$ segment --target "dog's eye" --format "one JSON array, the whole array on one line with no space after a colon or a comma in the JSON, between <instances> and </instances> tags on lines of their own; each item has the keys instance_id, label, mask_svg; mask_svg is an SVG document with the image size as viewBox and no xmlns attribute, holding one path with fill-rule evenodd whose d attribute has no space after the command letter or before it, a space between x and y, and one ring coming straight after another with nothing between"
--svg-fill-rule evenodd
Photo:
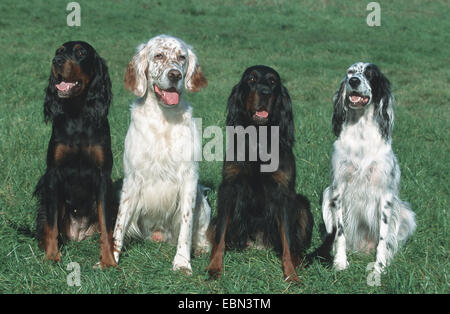
<instances>
[{"instance_id":1,"label":"dog's eye","mask_svg":"<svg viewBox=\"0 0 450 314\"><path fill-rule=\"evenodd\" d=\"M76 51L76 55L79 57L82 57L86 55L86 51L83 49L79 49Z\"/></svg>"},{"instance_id":2,"label":"dog's eye","mask_svg":"<svg viewBox=\"0 0 450 314\"><path fill-rule=\"evenodd\" d=\"M250 83L255 83L256 81L256 79L252 76L251 76L248 81Z\"/></svg>"},{"instance_id":3,"label":"dog's eye","mask_svg":"<svg viewBox=\"0 0 450 314\"><path fill-rule=\"evenodd\" d=\"M183 55L179 55L178 58L179 61L185 61L186 59L187 58Z\"/></svg>"},{"instance_id":4,"label":"dog's eye","mask_svg":"<svg viewBox=\"0 0 450 314\"><path fill-rule=\"evenodd\" d=\"M162 60L163 59L163 55L159 53L160 54L156 54L154 57L155 60Z\"/></svg>"},{"instance_id":5,"label":"dog's eye","mask_svg":"<svg viewBox=\"0 0 450 314\"><path fill-rule=\"evenodd\" d=\"M353 70L349 70L347 73L347 74L352 75L356 72Z\"/></svg>"},{"instance_id":6,"label":"dog's eye","mask_svg":"<svg viewBox=\"0 0 450 314\"><path fill-rule=\"evenodd\" d=\"M276 82L275 78L271 77L269 80L269 81L271 84L275 84Z\"/></svg>"}]
</instances>

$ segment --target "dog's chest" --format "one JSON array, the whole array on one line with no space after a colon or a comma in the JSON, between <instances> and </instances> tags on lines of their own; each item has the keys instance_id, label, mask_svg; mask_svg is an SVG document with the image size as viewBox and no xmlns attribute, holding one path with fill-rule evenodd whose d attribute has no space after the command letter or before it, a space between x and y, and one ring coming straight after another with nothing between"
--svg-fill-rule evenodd
<instances>
[{"instance_id":1,"label":"dog's chest","mask_svg":"<svg viewBox=\"0 0 450 314\"><path fill-rule=\"evenodd\" d=\"M379 133L377 126L369 123L363 127L359 125L348 127L343 130L340 137L335 143L333 157L332 161L333 165L334 177L343 180L348 184L365 185L377 185L383 180L384 174L389 166L390 150L390 145L384 141Z\"/></svg>"},{"instance_id":2,"label":"dog's chest","mask_svg":"<svg viewBox=\"0 0 450 314\"><path fill-rule=\"evenodd\" d=\"M71 144L59 143L55 145L53 156L52 155L53 159L58 166L63 166L65 165L85 163L93 166L100 167L102 166L105 160L105 153L104 149L101 145L97 144Z\"/></svg>"},{"instance_id":3,"label":"dog's chest","mask_svg":"<svg viewBox=\"0 0 450 314\"><path fill-rule=\"evenodd\" d=\"M181 172L187 167L191 166L193 162L193 147L194 147L192 130L190 126L185 124L171 124L166 121L153 121L144 123L139 121L131 124L125 143L125 166L129 171L138 172L140 176L144 177L147 182L171 181L172 182L180 180Z\"/></svg>"}]
</instances>

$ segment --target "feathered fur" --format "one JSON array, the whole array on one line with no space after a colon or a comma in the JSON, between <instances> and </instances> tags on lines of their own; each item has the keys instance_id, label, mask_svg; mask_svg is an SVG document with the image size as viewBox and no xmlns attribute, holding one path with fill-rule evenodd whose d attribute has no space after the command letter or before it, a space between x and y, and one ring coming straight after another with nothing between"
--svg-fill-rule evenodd
<instances>
[{"instance_id":1,"label":"feathered fur","mask_svg":"<svg viewBox=\"0 0 450 314\"><path fill-rule=\"evenodd\" d=\"M397 159L391 147L392 131L394 121L393 102L389 81L374 64L359 62L349 68L334 97L334 110L332 122L334 132L338 137L334 144L334 150L331 162L332 184L324 190L322 209L326 230L330 235L335 229L336 235L334 242L334 266L339 270L347 268L346 250L369 251L376 248L376 261L375 268L379 273L388 265L397 250L399 243L404 243L415 230L415 216L408 203L399 200L400 170Z\"/></svg>"},{"instance_id":2,"label":"feathered fur","mask_svg":"<svg viewBox=\"0 0 450 314\"><path fill-rule=\"evenodd\" d=\"M52 123L52 132L47 151L47 170L36 185L35 194L39 199L40 205L37 217L37 232L41 248L45 249L47 258L58 262L61 258L58 247L58 240L60 233L64 239L79 241L95 232L99 227L101 234L101 267L114 266L115 264L112 253L112 232L116 211L113 202L112 193L111 170L113 165L109 125L107 117L112 96L110 80L106 63L88 43L78 41L64 43L55 53L44 103L44 121Z\"/></svg>"},{"instance_id":3,"label":"feathered fur","mask_svg":"<svg viewBox=\"0 0 450 314\"><path fill-rule=\"evenodd\" d=\"M258 156L257 160L237 161L237 149L235 149L233 158L224 162L221 182L218 193L218 213L210 227L211 239L213 246L210 263L207 269L211 277L217 278L223 270L223 256L226 248L244 249L250 245L273 247L282 258L283 271L286 281L299 280L294 268L301 262L303 253L310 245L313 222L309 201L295 191L296 179L296 169L295 160L292 150L294 139L294 126L291 101L287 90L282 84L278 73L271 68L264 66L252 66L244 72L240 81L232 90L228 100L226 125L234 127L256 127L258 140L267 135L263 142L270 143L271 131L264 136L259 127L279 127L279 133L279 165L273 172L261 172L261 166L265 162ZM247 138L245 144L246 153L253 147L261 147Z\"/></svg>"},{"instance_id":4,"label":"feathered fur","mask_svg":"<svg viewBox=\"0 0 450 314\"><path fill-rule=\"evenodd\" d=\"M120 206L114 233L115 257L118 262L125 236L177 243L177 252L173 262L173 270L181 269L191 274L191 244L197 252L209 251L209 244L205 235L210 219L211 209L206 199L205 188L198 184L198 164L194 160L201 150L201 141L192 116L192 108L183 98L184 87L189 91L198 91L207 84L192 48L180 39L165 35L159 35L138 46L137 52L129 64L125 76L125 87L139 97L131 106L131 122L125 139L124 164L125 177L121 194Z\"/></svg>"}]
</instances>

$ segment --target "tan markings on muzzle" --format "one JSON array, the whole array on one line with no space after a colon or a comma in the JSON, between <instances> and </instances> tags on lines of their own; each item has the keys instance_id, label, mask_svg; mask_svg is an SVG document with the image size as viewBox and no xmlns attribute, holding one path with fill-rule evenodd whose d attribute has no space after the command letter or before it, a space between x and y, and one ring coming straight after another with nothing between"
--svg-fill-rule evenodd
<instances>
[{"instance_id":1,"label":"tan markings on muzzle","mask_svg":"<svg viewBox=\"0 0 450 314\"><path fill-rule=\"evenodd\" d=\"M246 105L246 111L249 112L250 110L250 109L254 108L255 105L259 103L259 94L255 91L251 91L248 95Z\"/></svg>"},{"instance_id":2,"label":"tan markings on muzzle","mask_svg":"<svg viewBox=\"0 0 450 314\"><path fill-rule=\"evenodd\" d=\"M89 74L85 73L82 69L79 64L74 61L70 59L67 59L64 63L59 72L56 70L54 66L52 66L52 70L55 77L57 77L59 73L63 78L64 81L71 81L73 82L78 81L82 81L85 87L89 82L90 78Z\"/></svg>"}]
</instances>

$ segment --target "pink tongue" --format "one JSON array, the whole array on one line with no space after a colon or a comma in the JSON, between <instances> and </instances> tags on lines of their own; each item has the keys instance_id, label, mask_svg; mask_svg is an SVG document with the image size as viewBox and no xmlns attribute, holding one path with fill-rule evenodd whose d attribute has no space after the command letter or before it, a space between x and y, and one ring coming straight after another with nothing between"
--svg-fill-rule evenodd
<instances>
[{"instance_id":1,"label":"pink tongue","mask_svg":"<svg viewBox=\"0 0 450 314\"><path fill-rule=\"evenodd\" d=\"M156 84L155 87L155 91L163 100L167 105L175 105L179 103L179 94L176 92L172 92L161 90Z\"/></svg>"},{"instance_id":2,"label":"pink tongue","mask_svg":"<svg viewBox=\"0 0 450 314\"><path fill-rule=\"evenodd\" d=\"M254 114L257 116L263 118L267 118L268 116L268 112L264 110L262 111L258 111Z\"/></svg>"},{"instance_id":3,"label":"pink tongue","mask_svg":"<svg viewBox=\"0 0 450 314\"><path fill-rule=\"evenodd\" d=\"M61 91L66 91L71 88L73 87L74 83L67 83L63 81L59 84L56 84L56 88Z\"/></svg>"},{"instance_id":4,"label":"pink tongue","mask_svg":"<svg viewBox=\"0 0 450 314\"><path fill-rule=\"evenodd\" d=\"M163 91L163 97L162 97L165 102L169 105L174 105L178 104L179 100L179 96L177 92L171 92Z\"/></svg>"},{"instance_id":5,"label":"pink tongue","mask_svg":"<svg viewBox=\"0 0 450 314\"><path fill-rule=\"evenodd\" d=\"M362 100L360 96L351 96L351 101L355 103L356 102L360 102L358 101Z\"/></svg>"}]
</instances>

